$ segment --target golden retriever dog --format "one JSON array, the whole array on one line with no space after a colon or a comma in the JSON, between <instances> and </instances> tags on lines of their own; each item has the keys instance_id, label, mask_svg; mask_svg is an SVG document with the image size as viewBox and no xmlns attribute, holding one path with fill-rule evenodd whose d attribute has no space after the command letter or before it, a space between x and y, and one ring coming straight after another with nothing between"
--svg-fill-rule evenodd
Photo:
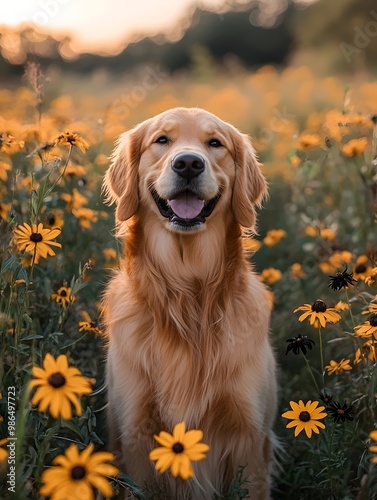
<instances>
[{"instance_id":1,"label":"golden retriever dog","mask_svg":"<svg viewBox=\"0 0 377 500\"><path fill-rule=\"evenodd\" d=\"M269 339L269 304L266 290L251 268L243 249L241 227L254 229L256 220L255 206L260 204L268 189L248 137L207 111L195 108L175 108L148 119L120 137L104 180L107 202L117 202L116 213L118 236L124 238L124 262L108 284L104 299L105 321L109 340L107 360L108 424L112 449L117 453L120 467L138 484L152 491L160 491L156 498L187 499L194 500L220 498L242 467L251 500L269 498L273 434L271 430L276 402L275 362ZM159 474L147 455L157 445L152 436L163 430L171 433L175 424L185 422L186 430L199 429L203 431L203 441L211 447L206 458L193 464L195 477L186 481L172 477L169 471Z\"/></svg>"}]
</instances>

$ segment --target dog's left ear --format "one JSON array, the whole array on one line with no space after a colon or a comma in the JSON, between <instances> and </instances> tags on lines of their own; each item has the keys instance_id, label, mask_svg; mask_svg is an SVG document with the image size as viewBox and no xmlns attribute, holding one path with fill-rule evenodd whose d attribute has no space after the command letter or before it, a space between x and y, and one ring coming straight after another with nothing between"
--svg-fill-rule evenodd
<instances>
[{"instance_id":1,"label":"dog's left ear","mask_svg":"<svg viewBox=\"0 0 377 500\"><path fill-rule=\"evenodd\" d=\"M116 147L112 155L112 162L104 177L103 186L103 191L105 194L105 201L110 204L116 202L118 205L116 211L116 219L119 221L126 221L135 214L138 208L139 202L138 173L139 166L142 135L144 128L142 124L129 131L122 134L118 140Z\"/></svg>"},{"instance_id":2,"label":"dog's left ear","mask_svg":"<svg viewBox=\"0 0 377 500\"><path fill-rule=\"evenodd\" d=\"M255 230L256 218L255 206L260 207L263 200L267 195L267 182L260 169L260 164L257 160L255 152L247 135L243 134L237 132L234 138L236 165L235 179L232 196L232 206L234 215L238 223L244 227Z\"/></svg>"}]
</instances>

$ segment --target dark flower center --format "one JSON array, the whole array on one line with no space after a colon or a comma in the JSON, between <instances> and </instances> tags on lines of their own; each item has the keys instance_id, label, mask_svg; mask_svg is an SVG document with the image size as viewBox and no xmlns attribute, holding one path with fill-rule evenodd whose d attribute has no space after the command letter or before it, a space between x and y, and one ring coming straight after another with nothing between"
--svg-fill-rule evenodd
<instances>
[{"instance_id":1,"label":"dark flower center","mask_svg":"<svg viewBox=\"0 0 377 500\"><path fill-rule=\"evenodd\" d=\"M340 415L344 415L345 413L345 411L343 409L339 408L338 410L337 408L337 413Z\"/></svg>"},{"instance_id":2,"label":"dark flower center","mask_svg":"<svg viewBox=\"0 0 377 500\"><path fill-rule=\"evenodd\" d=\"M181 443L177 442L179 443L175 443L172 448L173 452L177 454L182 453L184 451L184 447Z\"/></svg>"},{"instance_id":3,"label":"dark flower center","mask_svg":"<svg viewBox=\"0 0 377 500\"><path fill-rule=\"evenodd\" d=\"M308 422L309 421L311 417L310 418L310 413L306 411L302 411L299 415L299 419L304 422Z\"/></svg>"},{"instance_id":4,"label":"dark flower center","mask_svg":"<svg viewBox=\"0 0 377 500\"><path fill-rule=\"evenodd\" d=\"M54 215L51 215L48 219L48 224L52 226L53 225L55 224L56 218Z\"/></svg>"},{"instance_id":5,"label":"dark flower center","mask_svg":"<svg viewBox=\"0 0 377 500\"><path fill-rule=\"evenodd\" d=\"M66 297L68 295L66 290L61 290L60 295L62 297Z\"/></svg>"},{"instance_id":6,"label":"dark flower center","mask_svg":"<svg viewBox=\"0 0 377 500\"><path fill-rule=\"evenodd\" d=\"M39 233L32 233L30 236L30 240L36 243L41 242L43 239L42 235Z\"/></svg>"},{"instance_id":7,"label":"dark flower center","mask_svg":"<svg viewBox=\"0 0 377 500\"><path fill-rule=\"evenodd\" d=\"M80 466L76 466L72 468L71 472L71 476L73 480L80 480L84 478L86 474L86 471L84 467Z\"/></svg>"},{"instance_id":8,"label":"dark flower center","mask_svg":"<svg viewBox=\"0 0 377 500\"><path fill-rule=\"evenodd\" d=\"M377 316L376 314L372 316L370 320L370 325L374 327L377 327Z\"/></svg>"},{"instance_id":9,"label":"dark flower center","mask_svg":"<svg viewBox=\"0 0 377 500\"><path fill-rule=\"evenodd\" d=\"M322 313L326 311L327 307L326 305L322 300L318 299L313 304L311 308L313 312L319 313L320 312Z\"/></svg>"},{"instance_id":10,"label":"dark flower center","mask_svg":"<svg viewBox=\"0 0 377 500\"><path fill-rule=\"evenodd\" d=\"M367 270L367 266L363 263L359 264L355 267L355 273L359 274L363 273Z\"/></svg>"},{"instance_id":11,"label":"dark flower center","mask_svg":"<svg viewBox=\"0 0 377 500\"><path fill-rule=\"evenodd\" d=\"M48 380L49 384L55 388L59 388L63 386L66 382L66 380L64 376L60 373L58 372L51 375Z\"/></svg>"}]
</instances>

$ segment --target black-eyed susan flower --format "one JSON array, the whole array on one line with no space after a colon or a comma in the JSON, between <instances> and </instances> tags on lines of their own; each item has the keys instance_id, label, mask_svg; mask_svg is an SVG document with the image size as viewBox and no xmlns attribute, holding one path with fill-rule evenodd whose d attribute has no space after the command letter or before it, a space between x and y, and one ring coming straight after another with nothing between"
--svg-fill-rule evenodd
<instances>
[{"instance_id":1,"label":"black-eyed susan flower","mask_svg":"<svg viewBox=\"0 0 377 500\"><path fill-rule=\"evenodd\" d=\"M273 246L279 243L286 235L286 231L282 229L272 229L267 232L267 234L263 240L263 243L267 246Z\"/></svg>"},{"instance_id":2,"label":"black-eyed susan flower","mask_svg":"<svg viewBox=\"0 0 377 500\"><path fill-rule=\"evenodd\" d=\"M353 275L354 279L359 280L364 280L371 275L373 267L371 265L369 259L366 255L361 255L357 257L354 268L353 269Z\"/></svg>"},{"instance_id":3,"label":"black-eyed susan flower","mask_svg":"<svg viewBox=\"0 0 377 500\"><path fill-rule=\"evenodd\" d=\"M330 288L335 291L343 288L347 288L355 285L356 281L353 277L353 273L348 273L347 270L347 265L344 270L342 272L338 272L334 275L333 276L329 276L330 278L330 282L328 286Z\"/></svg>"},{"instance_id":4,"label":"black-eyed susan flower","mask_svg":"<svg viewBox=\"0 0 377 500\"><path fill-rule=\"evenodd\" d=\"M48 352L43 361L43 368L37 367L32 368L33 378L30 383L30 388L38 387L31 401L33 405L38 406L38 411L43 412L49 409L51 415L55 418L61 417L67 420L71 419L72 413L71 403L75 408L77 416L82 414L82 409L78 397L92 392L91 384L91 380L81 375L81 373L77 368L69 366L66 355L61 354L56 359Z\"/></svg>"},{"instance_id":5,"label":"black-eyed susan flower","mask_svg":"<svg viewBox=\"0 0 377 500\"><path fill-rule=\"evenodd\" d=\"M6 438L0 440L0 464L6 460L8 456L8 451L4 448L3 447L8 444L8 439Z\"/></svg>"},{"instance_id":6,"label":"black-eyed susan flower","mask_svg":"<svg viewBox=\"0 0 377 500\"><path fill-rule=\"evenodd\" d=\"M2 219L6 220L8 216L8 214L12 206L12 204L10 203L6 203L0 202L0 219Z\"/></svg>"},{"instance_id":7,"label":"black-eyed susan flower","mask_svg":"<svg viewBox=\"0 0 377 500\"><path fill-rule=\"evenodd\" d=\"M339 300L337 304L335 304L334 309L337 311L342 311L349 310L349 304L345 302Z\"/></svg>"},{"instance_id":8,"label":"black-eyed susan flower","mask_svg":"<svg viewBox=\"0 0 377 500\"><path fill-rule=\"evenodd\" d=\"M365 278L365 283L369 286L370 286L375 283L377 283L377 267L375 267L370 271L370 275Z\"/></svg>"},{"instance_id":9,"label":"black-eyed susan flower","mask_svg":"<svg viewBox=\"0 0 377 500\"><path fill-rule=\"evenodd\" d=\"M377 314L373 314L373 316L367 321L366 321L362 324L355 327L355 335L364 338L368 338L372 336L372 334L376 340L377 338Z\"/></svg>"},{"instance_id":10,"label":"black-eyed susan flower","mask_svg":"<svg viewBox=\"0 0 377 500\"><path fill-rule=\"evenodd\" d=\"M82 331L86 331L90 333L94 333L98 335L102 335L102 331L99 327L97 321L92 319L86 311L85 310L82 314L82 315L85 319L81 321L78 322L79 329L80 333Z\"/></svg>"},{"instance_id":11,"label":"black-eyed susan flower","mask_svg":"<svg viewBox=\"0 0 377 500\"><path fill-rule=\"evenodd\" d=\"M57 291L57 292L50 295L50 299L54 300L58 303L62 305L63 307L64 308L75 301L75 297L72 294L72 290L71 288L66 286L61 286Z\"/></svg>"},{"instance_id":12,"label":"black-eyed susan flower","mask_svg":"<svg viewBox=\"0 0 377 500\"><path fill-rule=\"evenodd\" d=\"M54 143L59 144L65 146L75 146L79 148L84 154L89 147L89 143L81 136L77 133L72 133L67 131L60 134L55 138Z\"/></svg>"},{"instance_id":13,"label":"black-eyed susan flower","mask_svg":"<svg viewBox=\"0 0 377 500\"><path fill-rule=\"evenodd\" d=\"M305 273L300 263L293 263L290 270L292 277L300 279L304 277L305 275Z\"/></svg>"},{"instance_id":14,"label":"black-eyed susan flower","mask_svg":"<svg viewBox=\"0 0 377 500\"><path fill-rule=\"evenodd\" d=\"M319 145L321 141L320 137L316 134L301 134L298 139L297 144L298 149L307 150L314 147L319 146Z\"/></svg>"},{"instance_id":15,"label":"black-eyed susan flower","mask_svg":"<svg viewBox=\"0 0 377 500\"><path fill-rule=\"evenodd\" d=\"M263 270L262 271L260 275L261 280L271 285L282 279L282 272L278 269L271 267Z\"/></svg>"},{"instance_id":16,"label":"black-eyed susan flower","mask_svg":"<svg viewBox=\"0 0 377 500\"><path fill-rule=\"evenodd\" d=\"M368 139L365 137L364 137L356 139L352 139L346 144L342 147L342 151L345 155L349 157L360 156L363 154L366 149L368 145Z\"/></svg>"},{"instance_id":17,"label":"black-eyed susan flower","mask_svg":"<svg viewBox=\"0 0 377 500\"><path fill-rule=\"evenodd\" d=\"M10 164L3 161L0 161L0 179L4 181L6 181L8 176L8 174L7 172L12 168Z\"/></svg>"},{"instance_id":18,"label":"black-eyed susan flower","mask_svg":"<svg viewBox=\"0 0 377 500\"><path fill-rule=\"evenodd\" d=\"M41 496L48 497L52 500L68 499L77 500L93 500L97 498L96 489L106 498L114 496L113 488L109 480L106 476L115 476L120 472L117 468L108 462L113 461L115 457L112 453L103 451L93 453L94 445L90 444L80 453L76 444L71 444L66 451L64 455L59 455L51 462L57 467L51 467L43 472L41 478L43 483L39 492Z\"/></svg>"},{"instance_id":19,"label":"black-eyed susan flower","mask_svg":"<svg viewBox=\"0 0 377 500\"><path fill-rule=\"evenodd\" d=\"M328 375L331 375L335 373L337 374L341 374L345 371L353 370L350 364L350 359L347 359L343 358L338 362L334 360L331 360L327 366L325 367L328 373Z\"/></svg>"},{"instance_id":20,"label":"black-eyed susan flower","mask_svg":"<svg viewBox=\"0 0 377 500\"><path fill-rule=\"evenodd\" d=\"M348 406L345 401L342 407L338 402L334 401L331 401L330 406L326 407L326 410L336 423L343 422L345 422L345 420L353 421L354 420L354 416L352 413L352 406Z\"/></svg>"},{"instance_id":21,"label":"black-eyed susan flower","mask_svg":"<svg viewBox=\"0 0 377 500\"><path fill-rule=\"evenodd\" d=\"M328 415L324 413L325 407L323 406L319 406L319 401L308 401L305 405L301 399L298 403L290 401L291 410L285 412L281 416L292 421L285 426L288 428L296 427L294 434L296 438L303 429L309 439L312 437L312 432L319 434L319 428L324 429L325 425L320 421Z\"/></svg>"},{"instance_id":22,"label":"black-eyed susan flower","mask_svg":"<svg viewBox=\"0 0 377 500\"><path fill-rule=\"evenodd\" d=\"M209 450L209 446L201 442L203 435L202 430L195 430L185 431L185 423L183 422L178 424L174 427L172 435L162 430L159 435L154 437L161 447L156 448L150 452L149 457L151 460L156 461L155 467L159 472L163 473L169 468L174 477L180 476L184 480L194 476L194 472L192 468L191 462L201 460L205 458L205 454Z\"/></svg>"},{"instance_id":23,"label":"black-eyed susan flower","mask_svg":"<svg viewBox=\"0 0 377 500\"><path fill-rule=\"evenodd\" d=\"M57 242L53 241L61 232L60 228L50 229L44 228L42 223L29 225L25 222L24 224L18 226L14 231L15 235L14 240L20 251L25 251L31 253L35 261L41 257L43 258L47 258L47 256L54 256L55 254L51 247L53 246L61 248L61 244Z\"/></svg>"},{"instance_id":24,"label":"black-eyed susan flower","mask_svg":"<svg viewBox=\"0 0 377 500\"><path fill-rule=\"evenodd\" d=\"M245 238L242 238L242 245L243 249L247 252L254 253L259 250L261 246L261 242L259 240L247 237L243 237Z\"/></svg>"},{"instance_id":25,"label":"black-eyed susan flower","mask_svg":"<svg viewBox=\"0 0 377 500\"><path fill-rule=\"evenodd\" d=\"M373 443L372 445L372 442L369 448L369 452L376 454L376 456L371 457L370 460L371 463L377 463L377 446L376 441L377 443L377 430L375 430L370 432L369 437Z\"/></svg>"},{"instance_id":26,"label":"black-eyed susan flower","mask_svg":"<svg viewBox=\"0 0 377 500\"><path fill-rule=\"evenodd\" d=\"M363 345L356 350L355 355L354 363L357 364L361 362L361 361L366 362L364 361L369 360L373 363L377 362L376 361L376 355L375 346L372 340L363 343Z\"/></svg>"},{"instance_id":27,"label":"black-eyed susan flower","mask_svg":"<svg viewBox=\"0 0 377 500\"><path fill-rule=\"evenodd\" d=\"M319 394L319 399L320 397L321 401L327 405L331 404L331 403L333 400L333 396L327 393L325 389L324 391Z\"/></svg>"},{"instance_id":28,"label":"black-eyed susan flower","mask_svg":"<svg viewBox=\"0 0 377 500\"><path fill-rule=\"evenodd\" d=\"M6 132L1 132L0 135L0 151L4 152L11 155L16 153L21 150L24 146L24 141L20 141L8 133Z\"/></svg>"},{"instance_id":29,"label":"black-eyed susan flower","mask_svg":"<svg viewBox=\"0 0 377 500\"><path fill-rule=\"evenodd\" d=\"M306 304L295 309L294 312L301 311L305 312L298 318L300 322L304 321L307 318L309 318L310 324L316 327L320 326L325 327L327 322L334 324L338 322L342 318L334 308L328 308L324 301L317 299L312 305Z\"/></svg>"},{"instance_id":30,"label":"black-eyed susan flower","mask_svg":"<svg viewBox=\"0 0 377 500\"><path fill-rule=\"evenodd\" d=\"M314 340L309 339L307 336L303 336L300 334L297 336L286 340L286 342L290 342L289 343L286 350L286 355L291 349L293 353L297 355L301 352L305 355L306 355L307 351L307 347L310 351L315 344Z\"/></svg>"},{"instance_id":31,"label":"black-eyed susan flower","mask_svg":"<svg viewBox=\"0 0 377 500\"><path fill-rule=\"evenodd\" d=\"M64 193L62 193L61 198L62 199L67 203L67 209L70 210L74 209L78 209L82 207L87 203L89 199L83 195L75 188L72 190L72 194Z\"/></svg>"},{"instance_id":32,"label":"black-eyed susan flower","mask_svg":"<svg viewBox=\"0 0 377 500\"><path fill-rule=\"evenodd\" d=\"M50 229L60 228L61 229L64 225L64 212L60 208L46 214L45 219L46 226Z\"/></svg>"}]
</instances>

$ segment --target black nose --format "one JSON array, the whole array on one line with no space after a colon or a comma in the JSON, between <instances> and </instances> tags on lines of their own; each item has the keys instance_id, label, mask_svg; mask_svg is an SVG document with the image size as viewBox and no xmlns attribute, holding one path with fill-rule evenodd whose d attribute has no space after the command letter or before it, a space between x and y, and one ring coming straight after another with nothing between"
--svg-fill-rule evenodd
<instances>
[{"instance_id":1,"label":"black nose","mask_svg":"<svg viewBox=\"0 0 377 500\"><path fill-rule=\"evenodd\" d=\"M172 161L172 170L182 177L188 180L195 177L200 175L204 171L205 167L205 163L203 159L199 155L192 153L180 153L174 157Z\"/></svg>"}]
</instances>

